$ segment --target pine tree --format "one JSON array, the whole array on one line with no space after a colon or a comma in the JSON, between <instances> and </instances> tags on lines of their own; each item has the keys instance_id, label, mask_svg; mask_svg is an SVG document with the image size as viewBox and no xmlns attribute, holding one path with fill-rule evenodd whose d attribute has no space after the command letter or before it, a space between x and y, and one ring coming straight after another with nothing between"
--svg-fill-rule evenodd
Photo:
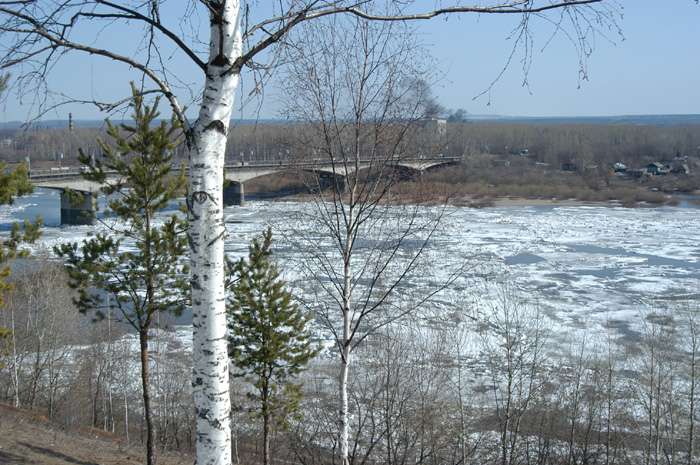
<instances>
[{"instance_id":1,"label":"pine tree","mask_svg":"<svg viewBox=\"0 0 700 465\"><path fill-rule=\"evenodd\" d=\"M149 465L155 464L155 423L152 415L150 381L148 366L148 338L156 313L171 312L179 315L187 302L186 296L188 268L183 264L187 247L185 220L175 215L164 219L162 225L157 225L155 217L183 192L185 184L184 169L173 175L171 169L172 150L178 145L172 140L180 127L175 119L151 129L151 123L158 118L158 98L152 108L145 105L142 97L132 83L135 126L123 124L114 127L108 119L108 133L115 141L114 147L99 140L103 153L103 160L94 158L91 170L83 174L86 179L102 183L101 191L106 195L116 194L108 204L109 213L118 216L122 222L86 240L82 244L72 243L55 248L55 252L64 259L69 274L71 287L78 289L78 298L74 301L82 313L94 312L99 319L105 316L105 309L115 312L120 320L132 326L139 333L142 387L147 430L147 459ZM110 296L107 305L97 290L101 290ZM81 152L80 161L88 165L89 158ZM109 171L118 173L118 180L114 178ZM131 247L125 251L127 241Z\"/></svg>"},{"instance_id":2,"label":"pine tree","mask_svg":"<svg viewBox=\"0 0 700 465\"><path fill-rule=\"evenodd\" d=\"M293 380L319 351L311 345L307 324L312 316L293 303L291 293L286 290L276 263L270 259L272 234L269 228L263 235L261 243L256 237L249 249L248 259L241 259L235 265L227 259L228 268L233 270L234 282L228 287L232 295L228 300L229 326L230 333L229 348L233 364L241 371L233 375L245 378L253 388L247 395L257 406L254 411L254 416L263 420L264 465L270 463L269 439L272 422L281 429L287 428L288 421L297 411L302 396L301 385Z\"/></svg>"},{"instance_id":3,"label":"pine tree","mask_svg":"<svg viewBox=\"0 0 700 465\"><path fill-rule=\"evenodd\" d=\"M20 248L21 243L32 243L38 239L41 235L40 229L44 220L38 216L33 223L26 218L21 226L19 222L14 223L8 238L0 242L0 264L14 258L21 258L27 255L28 251ZM34 191L34 187L28 178L28 172L25 164L23 163L18 167L12 170L5 170L6 162L0 162L0 205L12 205L14 202L14 198L29 194ZM0 292L0 303L2 302L1 298L2 294Z\"/></svg>"},{"instance_id":4,"label":"pine tree","mask_svg":"<svg viewBox=\"0 0 700 465\"><path fill-rule=\"evenodd\" d=\"M40 229L43 221L41 217L37 217L33 223L25 219L23 229L16 221L13 225L9 238L0 243L0 265L10 259L25 256L28 252L24 250L19 250L19 243L31 243L40 237L41 233ZM28 179L28 170L24 163L13 170L6 171L7 163L3 160L0 164L0 205L13 204L15 197L33 193L34 187ZM0 306L4 306L4 294L13 290L11 285L4 280L10 276L10 268L6 266L0 269ZM9 349L5 341L10 339L12 332L0 325L0 355L6 355ZM0 76L0 98L6 89L10 76L9 72Z\"/></svg>"},{"instance_id":5,"label":"pine tree","mask_svg":"<svg viewBox=\"0 0 700 465\"><path fill-rule=\"evenodd\" d=\"M14 204L14 198L30 194L34 191L34 186L29 180L29 172L23 161L17 168L8 171L6 161L0 161L0 205L10 205ZM34 223L24 220L24 229L15 221L9 237L0 244L0 264L10 259L27 255L27 251L19 251L19 244L23 242L30 243L35 241L41 235L40 230L43 220L38 216ZM0 76L0 98L6 89L11 74L7 73ZM2 272L9 274L9 270L5 268ZM2 292L0 292L0 306L2 302ZM0 276L2 278L7 276Z\"/></svg>"},{"instance_id":6,"label":"pine tree","mask_svg":"<svg viewBox=\"0 0 700 465\"><path fill-rule=\"evenodd\" d=\"M33 243L42 235L41 228L43 221L38 215L33 223L26 218L21 226L19 222L14 222L8 238L0 241L0 266L11 259L24 257L28 255L28 250L19 248L22 243ZM34 187L28 179L28 172L24 163L12 170L5 172L6 164L3 160L0 164L0 205L13 204L15 197L26 195L33 192ZM4 295L13 290L13 286L5 281L10 275L10 266L3 266L0 270L0 306L4 306ZM13 332L0 325L0 355L6 355L11 347L9 340Z\"/></svg>"}]
</instances>

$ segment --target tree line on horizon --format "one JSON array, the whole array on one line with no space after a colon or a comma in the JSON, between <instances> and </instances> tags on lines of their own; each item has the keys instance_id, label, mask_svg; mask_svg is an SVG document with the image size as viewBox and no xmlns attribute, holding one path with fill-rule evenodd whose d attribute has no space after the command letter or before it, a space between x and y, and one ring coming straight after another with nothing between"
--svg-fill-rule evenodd
<instances>
[{"instance_id":1,"label":"tree line on horizon","mask_svg":"<svg viewBox=\"0 0 700 465\"><path fill-rule=\"evenodd\" d=\"M557 170L564 161L574 159L589 165L604 165L617 162L629 165L639 165L678 158L700 159L700 125L667 126L629 125L625 124L597 125L585 124L571 125L481 122L477 123L451 123L447 124L447 134L442 145L424 149L434 155L465 156L487 154L497 157L514 156L526 151L528 157L536 162L549 164ZM18 130L4 130L0 147L0 159L17 164L29 156L31 161L58 167L60 154L62 165L77 166L78 147L89 153L100 151L95 141L104 129L77 127L73 132L62 129ZM258 124L231 127L226 154L226 163L237 163L241 161L277 161L300 155L303 149L295 146L293 141L308 128L303 125ZM183 161L186 156L183 147L176 149L175 158Z\"/></svg>"}]
</instances>

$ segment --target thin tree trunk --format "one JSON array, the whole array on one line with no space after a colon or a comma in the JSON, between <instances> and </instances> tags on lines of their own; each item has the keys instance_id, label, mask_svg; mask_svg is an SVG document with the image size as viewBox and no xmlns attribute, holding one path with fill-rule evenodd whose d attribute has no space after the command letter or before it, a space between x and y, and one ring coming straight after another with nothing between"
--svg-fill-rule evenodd
<instances>
[{"instance_id":1,"label":"thin tree trunk","mask_svg":"<svg viewBox=\"0 0 700 465\"><path fill-rule=\"evenodd\" d=\"M348 215L345 219L346 230L345 235L344 265L343 276L343 331L341 353L340 393L340 429L339 433L340 457L342 465L349 465L349 414L348 391L349 367L352 348L351 315L350 303L351 299L351 266L354 218L355 211L354 206L356 191L356 183L352 182L349 190L348 209ZM356 150L359 150L359 133L356 127ZM339 196L338 201L342 208L342 193L333 193ZM359 158L356 156L356 163Z\"/></svg>"},{"instance_id":2,"label":"thin tree trunk","mask_svg":"<svg viewBox=\"0 0 700 465\"><path fill-rule=\"evenodd\" d=\"M695 406L696 377L696 352L695 343L693 340L693 345L691 362L690 391L689 395L690 399L689 414L688 450L688 465L692 465L694 452L694 436L695 422L694 420L696 407Z\"/></svg>"},{"instance_id":3,"label":"thin tree trunk","mask_svg":"<svg viewBox=\"0 0 700 465\"><path fill-rule=\"evenodd\" d=\"M271 414L270 407L270 389L271 369L268 369L267 363L263 369L264 374L261 380L262 384L261 395L263 426L263 464L267 465L271 463L270 448L270 437L269 439Z\"/></svg>"},{"instance_id":4,"label":"thin tree trunk","mask_svg":"<svg viewBox=\"0 0 700 465\"><path fill-rule=\"evenodd\" d=\"M690 340L690 380L689 404L688 449L688 454L687 461L688 465L692 465L694 453L695 445L694 437L695 433L695 422L696 406L695 401L697 382L697 367L698 345L697 323L694 317L689 315L688 329L690 332L689 336Z\"/></svg>"},{"instance_id":5,"label":"thin tree trunk","mask_svg":"<svg viewBox=\"0 0 700 465\"><path fill-rule=\"evenodd\" d=\"M270 416L269 412L265 412L263 416L264 427L263 430L263 461L264 465L268 465L270 462L270 441L269 437L270 423Z\"/></svg>"},{"instance_id":6,"label":"thin tree trunk","mask_svg":"<svg viewBox=\"0 0 700 465\"><path fill-rule=\"evenodd\" d=\"M466 459L467 455L466 450L467 437L466 418L466 414L464 404L465 401L463 396L462 363L462 353L461 349L462 339L456 341L457 353L455 358L457 373L457 399L459 403L460 435L459 439L460 451L460 464L466 464Z\"/></svg>"},{"instance_id":7,"label":"thin tree trunk","mask_svg":"<svg viewBox=\"0 0 700 465\"><path fill-rule=\"evenodd\" d=\"M48 390L49 397L48 402L47 416L51 420L53 419L54 407L56 389L55 385L54 370L54 364L51 360L49 367L49 381L50 379Z\"/></svg>"},{"instance_id":8,"label":"thin tree trunk","mask_svg":"<svg viewBox=\"0 0 700 465\"><path fill-rule=\"evenodd\" d=\"M126 444L129 445L129 430L128 409L128 399L127 388L126 377L124 380L124 427ZM126 376L126 372L124 375Z\"/></svg>"},{"instance_id":9,"label":"thin tree trunk","mask_svg":"<svg viewBox=\"0 0 700 465\"><path fill-rule=\"evenodd\" d=\"M339 433L340 461L342 465L349 465L349 415L348 392L348 385L349 363L350 351L349 347L346 343L345 346L341 348L342 352L342 356L340 378L340 414L339 423L340 429ZM345 327L349 327L348 323Z\"/></svg>"},{"instance_id":10,"label":"thin tree trunk","mask_svg":"<svg viewBox=\"0 0 700 465\"><path fill-rule=\"evenodd\" d=\"M154 420L152 415L151 394L148 363L148 328L139 330L140 348L141 373L143 394L145 419L147 432L147 461L148 465L156 465L155 440L154 436L155 430Z\"/></svg>"},{"instance_id":11,"label":"thin tree trunk","mask_svg":"<svg viewBox=\"0 0 700 465\"><path fill-rule=\"evenodd\" d=\"M343 316L344 320L341 352L340 395L340 429L339 433L340 457L342 465L349 465L349 414L348 391L348 381L351 350L351 312L350 308L351 290L351 266L350 257L348 253L352 239L352 231L349 227L346 232L346 249L344 261L343 310ZM349 213L349 217L346 224L352 225L354 209L351 203Z\"/></svg>"},{"instance_id":12,"label":"thin tree trunk","mask_svg":"<svg viewBox=\"0 0 700 465\"><path fill-rule=\"evenodd\" d=\"M393 456L393 443L392 439L393 431L391 419L392 410L390 395L392 378L391 371L391 365L392 361L389 347L388 346L385 352L386 356L386 378L384 390L384 397L385 403L384 408L385 412L384 414L387 455L386 464L392 464ZM387 341L387 347L389 344Z\"/></svg>"},{"instance_id":13,"label":"thin tree trunk","mask_svg":"<svg viewBox=\"0 0 700 465\"><path fill-rule=\"evenodd\" d=\"M111 321L112 323L111 307L109 307L109 294L107 294L108 305L109 311L107 325L108 323L108 355L109 371L108 394L109 425L111 433L115 433L115 427L112 392L114 377L113 371L114 359L114 352L112 332L111 330L112 326Z\"/></svg>"},{"instance_id":14,"label":"thin tree trunk","mask_svg":"<svg viewBox=\"0 0 700 465\"><path fill-rule=\"evenodd\" d=\"M12 342L12 356L13 360L11 374L13 383L14 395L14 404L15 408L20 408L19 395L19 390L18 367L17 346L17 342L15 338L16 330L15 325L15 321L14 308L11 312L11 320Z\"/></svg>"}]
</instances>

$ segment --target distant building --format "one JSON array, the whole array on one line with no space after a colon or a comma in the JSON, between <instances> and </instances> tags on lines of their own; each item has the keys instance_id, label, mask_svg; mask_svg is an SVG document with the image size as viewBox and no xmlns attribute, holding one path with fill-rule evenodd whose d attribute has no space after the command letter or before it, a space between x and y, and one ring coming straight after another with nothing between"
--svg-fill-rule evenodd
<instances>
[{"instance_id":1,"label":"distant building","mask_svg":"<svg viewBox=\"0 0 700 465\"><path fill-rule=\"evenodd\" d=\"M422 121L422 125L424 129L433 134L440 139L444 139L446 135L447 124L447 120L438 118L424 118Z\"/></svg>"},{"instance_id":2,"label":"distant building","mask_svg":"<svg viewBox=\"0 0 700 465\"><path fill-rule=\"evenodd\" d=\"M441 156L445 154L448 148L446 143L447 137L447 122L445 119L433 118L424 118L418 121L419 125L419 129L413 141L421 154L421 158L425 157L430 158L434 156Z\"/></svg>"},{"instance_id":3,"label":"distant building","mask_svg":"<svg viewBox=\"0 0 700 465\"><path fill-rule=\"evenodd\" d=\"M662 164L658 162L655 162L648 165L647 165L646 169L646 173L653 176L654 175L663 175L668 174L669 170L669 169Z\"/></svg>"},{"instance_id":4,"label":"distant building","mask_svg":"<svg viewBox=\"0 0 700 465\"><path fill-rule=\"evenodd\" d=\"M625 174L627 172L628 168L627 166L622 163L616 162L618 163L612 163L611 162L610 167L613 173L621 176Z\"/></svg>"},{"instance_id":5,"label":"distant building","mask_svg":"<svg viewBox=\"0 0 700 465\"><path fill-rule=\"evenodd\" d=\"M675 174L679 174L683 175L687 174L691 174L692 171L687 163L677 163L670 165L670 173Z\"/></svg>"}]
</instances>

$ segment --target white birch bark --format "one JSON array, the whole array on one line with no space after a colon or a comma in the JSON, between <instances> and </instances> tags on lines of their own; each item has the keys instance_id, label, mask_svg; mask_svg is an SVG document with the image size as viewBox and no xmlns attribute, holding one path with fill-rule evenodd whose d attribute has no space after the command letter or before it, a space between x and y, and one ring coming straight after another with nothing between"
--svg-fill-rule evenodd
<instances>
[{"instance_id":1,"label":"white birch bark","mask_svg":"<svg viewBox=\"0 0 700 465\"><path fill-rule=\"evenodd\" d=\"M193 390L197 426L196 453L198 465L231 464L229 373L226 334L226 316L224 282L224 246L225 228L223 214L223 170L226 141L239 75L239 70L230 71L233 61L241 55L241 36L239 24L240 1L229 0L218 4L218 10L211 13L211 37L209 61L207 66L205 89L198 119L190 135L190 189L188 201L189 234L192 266L191 274L193 319Z\"/></svg>"},{"instance_id":2,"label":"white birch bark","mask_svg":"<svg viewBox=\"0 0 700 465\"><path fill-rule=\"evenodd\" d=\"M11 328L12 360L12 365L11 374L14 391L14 405L15 409L20 407L19 396L19 389L18 366L17 344L15 337L16 333L14 308L11 312Z\"/></svg>"},{"instance_id":3,"label":"white birch bark","mask_svg":"<svg viewBox=\"0 0 700 465\"><path fill-rule=\"evenodd\" d=\"M341 353L340 393L340 404L339 421L340 425L339 438L340 460L343 465L349 465L349 414L348 391L349 370L352 352L352 312L351 308L352 280L352 269L351 264L353 256L353 252L350 246L356 238L356 232L352 227L348 227L345 232L345 240L346 248L344 252L343 287L343 331ZM355 209L357 197L357 180L350 182L349 193L349 204L347 210L347 224L353 225L355 221ZM356 119L355 162L357 166L360 160L359 147L359 119Z\"/></svg>"},{"instance_id":4,"label":"white birch bark","mask_svg":"<svg viewBox=\"0 0 700 465\"><path fill-rule=\"evenodd\" d=\"M349 343L347 343L341 348L342 352L341 370L339 379L340 399L339 424L339 446L340 462L344 465L349 464L349 415L348 392L349 366L350 364L351 350ZM349 331L349 323L344 325ZM349 338L345 336L345 331L344 338L347 342ZM349 322L349 317L345 320Z\"/></svg>"}]
</instances>

